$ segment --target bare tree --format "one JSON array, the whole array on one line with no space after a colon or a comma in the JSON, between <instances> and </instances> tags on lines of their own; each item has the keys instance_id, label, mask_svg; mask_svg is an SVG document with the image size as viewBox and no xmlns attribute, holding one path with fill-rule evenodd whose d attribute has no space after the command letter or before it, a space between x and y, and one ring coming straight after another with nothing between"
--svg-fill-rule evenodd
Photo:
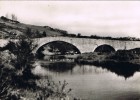
<instances>
[{"instance_id":1,"label":"bare tree","mask_svg":"<svg viewBox=\"0 0 140 100\"><path fill-rule=\"evenodd\" d=\"M12 13L13 14L6 13L5 17L8 19L10 19L14 21L17 21L17 16L16 15Z\"/></svg>"},{"instance_id":2,"label":"bare tree","mask_svg":"<svg viewBox=\"0 0 140 100\"><path fill-rule=\"evenodd\" d=\"M17 21L17 16L15 14L11 14L11 16L12 20Z\"/></svg>"},{"instance_id":3,"label":"bare tree","mask_svg":"<svg viewBox=\"0 0 140 100\"><path fill-rule=\"evenodd\" d=\"M7 18L9 18L8 13L4 16Z\"/></svg>"}]
</instances>

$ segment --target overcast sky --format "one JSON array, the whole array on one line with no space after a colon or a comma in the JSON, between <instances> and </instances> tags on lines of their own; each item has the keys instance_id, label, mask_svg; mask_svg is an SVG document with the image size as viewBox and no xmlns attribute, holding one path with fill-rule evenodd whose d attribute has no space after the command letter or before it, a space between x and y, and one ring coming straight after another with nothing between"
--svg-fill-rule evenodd
<instances>
[{"instance_id":1,"label":"overcast sky","mask_svg":"<svg viewBox=\"0 0 140 100\"><path fill-rule=\"evenodd\" d=\"M47 26L47 25L55 28L59 28L65 30L66 30L71 33L76 33L74 34L80 33L83 35L95 35L108 36L119 37L128 36L139 37L140 39L140 2L138 1L9 1L0 1L0 16L5 15L7 14L5 13L13 13L17 16L19 21L24 23L31 24Z\"/></svg>"}]
</instances>

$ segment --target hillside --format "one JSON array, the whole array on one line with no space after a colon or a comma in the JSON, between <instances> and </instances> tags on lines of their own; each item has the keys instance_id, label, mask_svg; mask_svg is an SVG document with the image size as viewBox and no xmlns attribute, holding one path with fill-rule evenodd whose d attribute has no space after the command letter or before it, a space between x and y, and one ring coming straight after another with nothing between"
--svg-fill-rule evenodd
<instances>
[{"instance_id":1,"label":"hillside","mask_svg":"<svg viewBox=\"0 0 140 100\"><path fill-rule=\"evenodd\" d=\"M66 36L70 37L83 38L100 39L116 40L135 41L140 41L140 39L139 38L131 37L113 37L107 36L109 37L96 36L98 35L84 36L80 34L82 33L74 34L69 34L67 31L59 29L54 28L47 26L42 26L32 25L21 23L22 22L12 20L7 18L3 16L1 17L0 18L0 39L4 38L5 39L9 38L13 39L22 37L27 36L31 38L39 38L49 36Z\"/></svg>"},{"instance_id":2,"label":"hillside","mask_svg":"<svg viewBox=\"0 0 140 100\"><path fill-rule=\"evenodd\" d=\"M67 35L67 32L62 30L52 28L48 26L38 26L32 25L21 23L17 21L12 20L2 16L1 18L0 16L0 38L17 38L21 36L28 35L29 35L33 38L43 37L48 36L63 36Z\"/></svg>"}]
</instances>

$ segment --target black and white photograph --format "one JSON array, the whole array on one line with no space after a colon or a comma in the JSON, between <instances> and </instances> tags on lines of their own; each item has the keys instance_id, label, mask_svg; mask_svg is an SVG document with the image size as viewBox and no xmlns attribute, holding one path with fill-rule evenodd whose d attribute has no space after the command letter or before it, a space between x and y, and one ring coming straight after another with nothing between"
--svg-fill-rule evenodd
<instances>
[{"instance_id":1,"label":"black and white photograph","mask_svg":"<svg viewBox=\"0 0 140 100\"><path fill-rule=\"evenodd\" d=\"M68 0L47 0L49 1L41 0L0 0L0 100L140 100L140 10L140 1L122 0L124 1L116 0L98 0L91 1L93 0L78 0L74 1Z\"/></svg>"}]
</instances>

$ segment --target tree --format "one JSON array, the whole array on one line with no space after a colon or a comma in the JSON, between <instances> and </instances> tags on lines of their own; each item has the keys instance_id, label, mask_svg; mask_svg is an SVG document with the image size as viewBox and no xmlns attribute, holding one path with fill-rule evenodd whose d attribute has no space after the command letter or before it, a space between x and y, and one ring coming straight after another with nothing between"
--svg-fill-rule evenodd
<instances>
[{"instance_id":1,"label":"tree","mask_svg":"<svg viewBox=\"0 0 140 100\"><path fill-rule=\"evenodd\" d=\"M7 18L9 18L8 13L4 16Z\"/></svg>"},{"instance_id":2,"label":"tree","mask_svg":"<svg viewBox=\"0 0 140 100\"><path fill-rule=\"evenodd\" d=\"M17 21L17 18L15 14L11 14L11 16L12 20Z\"/></svg>"},{"instance_id":3,"label":"tree","mask_svg":"<svg viewBox=\"0 0 140 100\"><path fill-rule=\"evenodd\" d=\"M41 35L39 31L37 29L34 35L34 36L39 38Z\"/></svg>"},{"instance_id":4,"label":"tree","mask_svg":"<svg viewBox=\"0 0 140 100\"><path fill-rule=\"evenodd\" d=\"M27 28L25 34L28 38L31 38L33 34L32 33L31 28Z\"/></svg>"},{"instance_id":5,"label":"tree","mask_svg":"<svg viewBox=\"0 0 140 100\"><path fill-rule=\"evenodd\" d=\"M42 36L45 37L47 36L45 31L43 31Z\"/></svg>"},{"instance_id":6,"label":"tree","mask_svg":"<svg viewBox=\"0 0 140 100\"><path fill-rule=\"evenodd\" d=\"M33 52L32 54L33 49L38 45L34 45L33 41L29 38L25 39L19 39L19 41L15 42L11 41L3 48L0 49L3 50L8 50L13 54L16 56L15 61L14 59L13 65L15 68L21 70L22 68L22 71L28 67L29 67L32 62L34 59L35 58Z\"/></svg>"},{"instance_id":7,"label":"tree","mask_svg":"<svg viewBox=\"0 0 140 100\"><path fill-rule=\"evenodd\" d=\"M21 68L24 67L25 67L29 64L30 64L33 59L34 59L34 54L33 56L32 50L34 49L32 40L28 39L24 40L25 39L21 39L17 42L13 44L15 45L13 47L15 48L12 48L11 52L15 55L17 56L17 61L16 59L17 63L15 64L19 64L16 66Z\"/></svg>"},{"instance_id":8,"label":"tree","mask_svg":"<svg viewBox=\"0 0 140 100\"><path fill-rule=\"evenodd\" d=\"M78 32L77 37L81 37L81 33L79 33Z\"/></svg>"},{"instance_id":9,"label":"tree","mask_svg":"<svg viewBox=\"0 0 140 100\"><path fill-rule=\"evenodd\" d=\"M33 88L35 83L36 82L29 83L31 82L27 82L31 79L35 79L39 77L36 77L36 76L32 74L31 70L33 62L35 58L35 56L32 52L33 50L36 46L30 38L26 38L28 39L20 39L16 42L10 41L5 47L5 49L8 49L11 53L15 55L15 60L12 61L12 67L13 65L15 69L15 73L12 77L12 80L14 84L15 85L19 87L24 87L24 88L28 87L29 88Z\"/></svg>"}]
</instances>

